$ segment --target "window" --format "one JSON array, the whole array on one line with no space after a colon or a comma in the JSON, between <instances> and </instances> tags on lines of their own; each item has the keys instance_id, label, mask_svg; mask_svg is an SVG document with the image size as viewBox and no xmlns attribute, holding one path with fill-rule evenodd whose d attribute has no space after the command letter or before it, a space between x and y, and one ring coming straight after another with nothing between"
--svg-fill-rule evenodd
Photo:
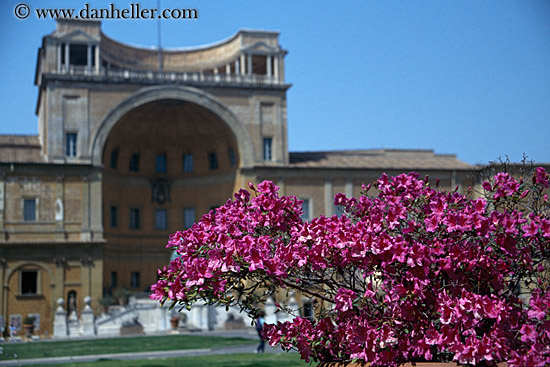
<instances>
[{"instance_id":1,"label":"window","mask_svg":"<svg viewBox=\"0 0 550 367\"><path fill-rule=\"evenodd\" d=\"M138 272L132 272L131 275L131 288L140 288L140 273Z\"/></svg>"},{"instance_id":2,"label":"window","mask_svg":"<svg viewBox=\"0 0 550 367\"><path fill-rule=\"evenodd\" d=\"M305 221L309 220L310 218L311 211L310 208L310 200L308 199L300 199L303 200L302 207L303 212L301 216L301 219Z\"/></svg>"},{"instance_id":3,"label":"window","mask_svg":"<svg viewBox=\"0 0 550 367\"><path fill-rule=\"evenodd\" d=\"M131 208L133 209L130 209L130 229L140 229L140 210L135 208Z\"/></svg>"},{"instance_id":4,"label":"window","mask_svg":"<svg viewBox=\"0 0 550 367\"><path fill-rule=\"evenodd\" d=\"M235 152L233 148L229 148L228 152L230 164L232 167L236 165L237 161Z\"/></svg>"},{"instance_id":5,"label":"window","mask_svg":"<svg viewBox=\"0 0 550 367\"><path fill-rule=\"evenodd\" d=\"M156 156L156 172L159 173L166 173L167 169L167 158L165 154L161 154Z\"/></svg>"},{"instance_id":6,"label":"window","mask_svg":"<svg viewBox=\"0 0 550 367\"><path fill-rule=\"evenodd\" d=\"M87 57L88 45L78 44L71 44L69 47L69 52L70 64L73 65L82 66L86 66L87 64Z\"/></svg>"},{"instance_id":7,"label":"window","mask_svg":"<svg viewBox=\"0 0 550 367\"><path fill-rule=\"evenodd\" d=\"M110 209L110 227L112 228L116 228L118 224L118 210L116 206L111 206Z\"/></svg>"},{"instance_id":8,"label":"window","mask_svg":"<svg viewBox=\"0 0 550 367\"><path fill-rule=\"evenodd\" d=\"M183 154L183 172L193 172L194 168L193 159L193 155L191 154Z\"/></svg>"},{"instance_id":9,"label":"window","mask_svg":"<svg viewBox=\"0 0 550 367\"><path fill-rule=\"evenodd\" d=\"M116 271L112 271L114 272L111 272L111 289L113 289L117 287L118 285L118 275Z\"/></svg>"},{"instance_id":10,"label":"window","mask_svg":"<svg viewBox=\"0 0 550 367\"><path fill-rule=\"evenodd\" d=\"M167 210L165 209L157 209L155 212L155 229L160 230L165 230L167 227Z\"/></svg>"},{"instance_id":11,"label":"window","mask_svg":"<svg viewBox=\"0 0 550 367\"><path fill-rule=\"evenodd\" d=\"M218 161L217 156L215 152L210 152L208 155L209 164L210 170L214 170L218 169Z\"/></svg>"},{"instance_id":12,"label":"window","mask_svg":"<svg viewBox=\"0 0 550 367\"><path fill-rule=\"evenodd\" d=\"M66 156L69 157L76 157L77 153L76 149L77 139L77 134L75 133L66 133Z\"/></svg>"},{"instance_id":13,"label":"window","mask_svg":"<svg viewBox=\"0 0 550 367\"><path fill-rule=\"evenodd\" d=\"M23 215L24 217L24 221L36 221L36 199L24 199L24 211Z\"/></svg>"},{"instance_id":14,"label":"window","mask_svg":"<svg viewBox=\"0 0 550 367\"><path fill-rule=\"evenodd\" d=\"M119 151L118 149L111 151L111 161L110 163L111 169L115 169L117 168Z\"/></svg>"},{"instance_id":15,"label":"window","mask_svg":"<svg viewBox=\"0 0 550 367\"><path fill-rule=\"evenodd\" d=\"M191 227L194 224L195 220L195 208L184 208L184 228L187 229Z\"/></svg>"},{"instance_id":16,"label":"window","mask_svg":"<svg viewBox=\"0 0 550 367\"><path fill-rule=\"evenodd\" d=\"M263 157L264 161L271 161L272 159L272 138L264 138L263 141Z\"/></svg>"},{"instance_id":17,"label":"window","mask_svg":"<svg viewBox=\"0 0 550 367\"><path fill-rule=\"evenodd\" d=\"M21 273L21 295L34 295L38 294L38 270L22 270Z\"/></svg>"},{"instance_id":18,"label":"window","mask_svg":"<svg viewBox=\"0 0 550 367\"><path fill-rule=\"evenodd\" d=\"M131 158L130 156L130 161L129 168L130 172L138 172L139 170L139 154L132 154Z\"/></svg>"}]
</instances>

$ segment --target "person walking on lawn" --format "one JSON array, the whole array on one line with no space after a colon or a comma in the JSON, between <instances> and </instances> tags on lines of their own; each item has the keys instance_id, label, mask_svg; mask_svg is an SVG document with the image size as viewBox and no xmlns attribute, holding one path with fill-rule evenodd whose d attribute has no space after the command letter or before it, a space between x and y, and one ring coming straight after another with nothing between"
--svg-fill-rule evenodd
<instances>
[{"instance_id":1,"label":"person walking on lawn","mask_svg":"<svg viewBox=\"0 0 550 367\"><path fill-rule=\"evenodd\" d=\"M264 325L265 321L264 316L265 318L265 313L264 311L260 311L256 320L256 329L258 333L258 335L260 339L260 343L258 347L256 348L255 353L264 353L265 349L265 341L263 337L262 332Z\"/></svg>"}]
</instances>

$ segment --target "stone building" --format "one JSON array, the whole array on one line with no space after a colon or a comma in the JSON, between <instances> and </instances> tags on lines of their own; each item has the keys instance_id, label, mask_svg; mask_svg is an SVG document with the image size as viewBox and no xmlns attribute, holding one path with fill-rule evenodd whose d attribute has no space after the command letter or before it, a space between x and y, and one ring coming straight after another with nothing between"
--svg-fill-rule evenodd
<instances>
[{"instance_id":1,"label":"stone building","mask_svg":"<svg viewBox=\"0 0 550 367\"><path fill-rule=\"evenodd\" d=\"M285 50L279 45L277 32L243 30L224 41L192 49L159 52L125 45L103 34L98 21L58 20L56 30L43 38L38 54L36 69L38 136L0 136L0 265L2 272L0 325L20 324L27 315L37 316L38 334L51 333L57 298L64 298L67 311L81 311L85 295L92 297L92 307L97 309L99 298L120 288L143 293L156 279L156 269L167 264L170 254L165 245L169 233L188 227L205 213L222 204L249 181L272 180L281 187L281 194L294 195L304 200L304 218L338 213L332 199L339 192L358 196L362 184L372 182L383 172L391 174L413 171L439 179L444 188L471 187L474 168L450 155L441 155L422 150L379 150L288 153L286 91L292 86L285 81Z\"/></svg>"}]
</instances>

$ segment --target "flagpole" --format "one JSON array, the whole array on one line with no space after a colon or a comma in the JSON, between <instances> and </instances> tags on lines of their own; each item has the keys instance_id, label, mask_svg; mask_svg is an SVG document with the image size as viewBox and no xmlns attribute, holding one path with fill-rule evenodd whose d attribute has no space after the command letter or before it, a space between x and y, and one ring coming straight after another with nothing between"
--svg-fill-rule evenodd
<instances>
[{"instance_id":1,"label":"flagpole","mask_svg":"<svg viewBox=\"0 0 550 367\"><path fill-rule=\"evenodd\" d=\"M161 17L159 17L158 20L158 47L158 69L159 73L162 72L162 64L163 62L162 57L161 38ZM161 11L160 4L160 0L157 0L157 7L159 13Z\"/></svg>"}]
</instances>

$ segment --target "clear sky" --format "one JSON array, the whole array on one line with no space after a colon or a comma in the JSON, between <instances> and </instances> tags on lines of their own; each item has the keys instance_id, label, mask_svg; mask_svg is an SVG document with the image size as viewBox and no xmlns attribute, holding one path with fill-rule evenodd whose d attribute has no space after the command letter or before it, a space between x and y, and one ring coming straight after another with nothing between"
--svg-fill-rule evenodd
<instances>
[{"instance_id":1,"label":"clear sky","mask_svg":"<svg viewBox=\"0 0 550 367\"><path fill-rule=\"evenodd\" d=\"M489 162L508 155L512 161L519 161L524 153L537 162L550 162L550 0L371 1L367 0L330 1L288 0L161 0L161 8L196 8L200 18L193 20L163 20L161 26L162 46L167 48L197 46L226 39L242 28L280 31L280 44L289 52L286 58L286 81L293 85L288 92L289 147L291 151L390 148L434 149L436 153L454 153L460 159L472 164ZM133 2L145 7L157 7L157 0L112 1L87 0L0 0L0 134L37 134L35 109L37 90L33 83L37 53L42 37L55 29L55 21L39 19L33 11L37 8L84 8L86 1L93 7L107 7L111 2L121 9ZM146 47L156 47L158 20L103 20L102 31L115 40ZM14 16L14 7L21 3L29 4L31 15L23 21Z\"/></svg>"}]
</instances>

